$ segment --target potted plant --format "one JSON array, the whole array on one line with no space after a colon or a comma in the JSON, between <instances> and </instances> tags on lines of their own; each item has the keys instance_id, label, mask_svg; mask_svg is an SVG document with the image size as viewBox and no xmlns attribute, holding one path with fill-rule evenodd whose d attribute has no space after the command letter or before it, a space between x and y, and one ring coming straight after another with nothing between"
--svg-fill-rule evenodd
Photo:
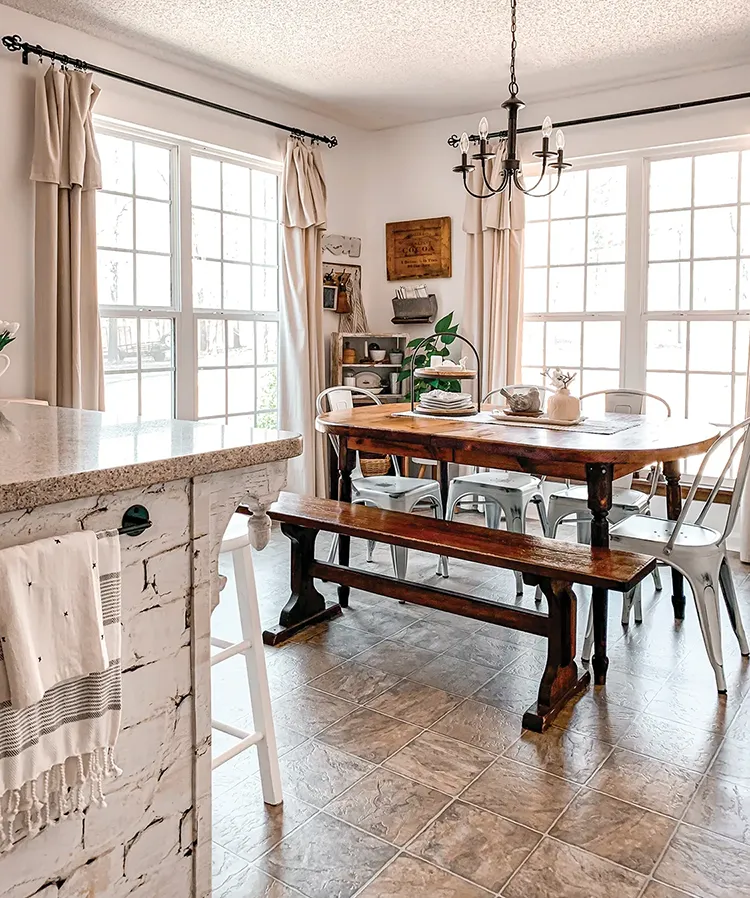
<instances>
[{"instance_id":1,"label":"potted plant","mask_svg":"<svg viewBox=\"0 0 750 898\"><path fill-rule=\"evenodd\" d=\"M434 328L436 336L432 337L420 347L415 359L414 354L423 338L416 338L407 343L407 354L404 358L398 377L399 383L411 377L413 359L415 369L425 367L429 364L430 357L434 355L445 357L450 355L449 347L455 340L455 335L458 331L459 325L453 323L453 311L436 322ZM429 379L415 379L415 400L418 400L423 393L436 389L452 392L461 392L461 385L457 379L441 378L436 377ZM411 392L405 392L405 399L411 399Z\"/></svg>"}]
</instances>

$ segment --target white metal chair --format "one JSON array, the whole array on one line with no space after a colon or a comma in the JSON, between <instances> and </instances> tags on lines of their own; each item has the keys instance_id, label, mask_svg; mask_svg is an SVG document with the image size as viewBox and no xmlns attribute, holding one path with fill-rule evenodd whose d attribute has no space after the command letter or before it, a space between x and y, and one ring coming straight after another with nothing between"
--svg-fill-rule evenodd
<instances>
[{"instance_id":1,"label":"white metal chair","mask_svg":"<svg viewBox=\"0 0 750 898\"><path fill-rule=\"evenodd\" d=\"M590 543L591 513L588 507L588 494L586 485L572 485L568 483L565 489L554 492L548 497L548 537L555 538L558 526L566 517L575 516L578 543ZM656 493L660 480L660 468L656 467L652 479L651 488L648 494L632 489L632 475L617 479L613 484L611 509L608 516L611 525L635 514L650 514L650 503ZM602 395L605 400L605 412L612 413L643 415L647 399L651 398L665 407L667 417L671 416L670 405L662 398L657 395L634 389L612 389L583 394L581 402ZM641 593L639 589L634 598L630 593L624 598L621 620L623 625L629 624L631 607L637 623L642 622ZM662 587L660 575L657 567L653 573L655 588L658 592ZM589 612L589 630L593 625L592 608Z\"/></svg>"},{"instance_id":2,"label":"white metal chair","mask_svg":"<svg viewBox=\"0 0 750 898\"><path fill-rule=\"evenodd\" d=\"M352 504L364 504L387 510L410 513L420 504L425 504L431 507L436 518L443 519L443 509L439 483L433 480L401 476L398 460L395 456L390 456L395 475L375 476L363 476L358 457L356 467L352 474ZM353 395L362 395L375 404L382 404L377 395L365 389L353 387L336 386L328 388L321 392L316 399L316 410L319 415L327 411L353 408ZM408 565L408 549L401 546L390 546L394 571L397 579L405 579ZM334 536L327 561L334 562L338 547L338 536ZM447 559L440 557L439 567L447 577ZM367 560L371 561L374 542L368 541ZM334 448L338 453L338 443L335 437L328 435Z\"/></svg>"},{"instance_id":3,"label":"white metal chair","mask_svg":"<svg viewBox=\"0 0 750 898\"><path fill-rule=\"evenodd\" d=\"M485 524L489 528L499 530L501 511L505 514L506 526L509 531L521 533L525 532L526 511L530 502L536 504L543 530L547 533L547 516L541 486L543 479L528 474L498 470L487 470L459 476L453 479L450 484L446 509L446 520L452 520L457 504L467 496L478 497L484 501ZM523 583L522 574L515 572L517 595L523 595ZM528 389L531 385L518 384L505 387L507 391ZM483 399L483 404L502 391L497 389L489 392ZM542 393L547 392L545 387L534 385Z\"/></svg>"},{"instance_id":4,"label":"white metal chair","mask_svg":"<svg viewBox=\"0 0 750 898\"><path fill-rule=\"evenodd\" d=\"M721 587L731 624L743 655L750 655L750 650L742 622L731 572L726 556L726 541L735 524L750 462L750 418L731 428L716 441L705 455L677 522L638 514L624 519L610 528L610 542L613 547L654 556L681 572L690 584L696 605L700 625L709 660L715 672L718 692L726 692L720 627L719 592ZM688 523L686 519L710 459L729 441L731 446L726 463L694 523ZM733 493L724 528L721 532L705 526L704 521L738 453L739 461Z\"/></svg>"},{"instance_id":5,"label":"white metal chair","mask_svg":"<svg viewBox=\"0 0 750 898\"><path fill-rule=\"evenodd\" d=\"M255 732L250 732L212 718L212 727L239 739L237 743L213 759L212 770L253 746L257 746L263 798L266 803L277 806L283 800L277 747L268 682L248 526L249 516L237 513L232 517L221 544L220 554L231 554L241 624L242 642L233 643L211 636L211 646L221 650L210 657L212 667L240 653L245 659Z\"/></svg>"}]
</instances>

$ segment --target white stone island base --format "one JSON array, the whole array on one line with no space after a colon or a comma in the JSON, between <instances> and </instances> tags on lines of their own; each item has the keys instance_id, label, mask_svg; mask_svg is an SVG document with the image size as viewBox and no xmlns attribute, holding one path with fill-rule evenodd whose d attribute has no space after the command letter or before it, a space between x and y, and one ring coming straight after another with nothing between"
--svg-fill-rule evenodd
<instances>
[{"instance_id":1,"label":"white stone island base","mask_svg":"<svg viewBox=\"0 0 750 898\"><path fill-rule=\"evenodd\" d=\"M218 550L229 519L241 501L252 509L251 532L257 549L266 546L271 526L265 511L286 483L286 459L258 465L0 514L0 549L81 529L101 530L120 527L123 512L132 504L145 505L154 524L139 537L121 536L123 575L123 724L116 755L123 776L105 786L107 808L95 808L22 842L0 860L0 896L6 898L206 898L211 892L210 613L218 595Z\"/></svg>"}]
</instances>

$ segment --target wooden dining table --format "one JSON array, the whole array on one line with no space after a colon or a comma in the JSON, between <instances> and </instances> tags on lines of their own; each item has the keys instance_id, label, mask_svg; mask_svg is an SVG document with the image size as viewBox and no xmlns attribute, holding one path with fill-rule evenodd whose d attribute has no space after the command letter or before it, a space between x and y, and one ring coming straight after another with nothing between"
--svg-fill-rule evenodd
<instances>
[{"instance_id":1,"label":"wooden dining table","mask_svg":"<svg viewBox=\"0 0 750 898\"><path fill-rule=\"evenodd\" d=\"M448 467L450 463L520 472L586 482L591 516L591 546L609 547L608 514L612 504L612 482L660 461L663 465L668 518L676 520L682 508L681 459L705 453L721 433L716 426L698 420L629 415L605 414L579 425L560 428L509 421L457 419L412 414L408 404L362 406L321 414L316 420L316 429L335 438L338 444L339 500L352 501L351 475L356 466L357 452L433 459L439 462L441 491L445 505L449 484ZM593 674L596 685L605 684L608 664L607 651L607 590L593 588L594 632ZM685 604L682 575L672 570L674 617L683 618ZM342 536L339 543L339 564L349 565L350 538ZM340 604L348 604L349 587L338 586ZM483 412L491 413L495 406L483 406Z\"/></svg>"}]
</instances>

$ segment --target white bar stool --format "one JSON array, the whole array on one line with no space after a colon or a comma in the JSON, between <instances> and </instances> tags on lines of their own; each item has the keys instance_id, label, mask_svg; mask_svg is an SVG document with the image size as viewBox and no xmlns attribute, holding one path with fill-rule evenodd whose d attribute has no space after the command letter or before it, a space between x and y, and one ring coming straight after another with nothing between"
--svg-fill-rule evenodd
<instances>
[{"instance_id":1,"label":"white bar stool","mask_svg":"<svg viewBox=\"0 0 750 898\"><path fill-rule=\"evenodd\" d=\"M238 743L213 759L212 770L251 747L257 746L263 797L265 804L278 805L283 801L278 755L262 638L262 634L248 526L248 516L236 512L232 517L220 547L220 554L231 553L241 624L242 642L233 643L211 636L211 646L221 650L210 657L212 667L238 654L243 654L245 658L255 732L250 732L212 718L212 727L239 739Z\"/></svg>"}]
</instances>

